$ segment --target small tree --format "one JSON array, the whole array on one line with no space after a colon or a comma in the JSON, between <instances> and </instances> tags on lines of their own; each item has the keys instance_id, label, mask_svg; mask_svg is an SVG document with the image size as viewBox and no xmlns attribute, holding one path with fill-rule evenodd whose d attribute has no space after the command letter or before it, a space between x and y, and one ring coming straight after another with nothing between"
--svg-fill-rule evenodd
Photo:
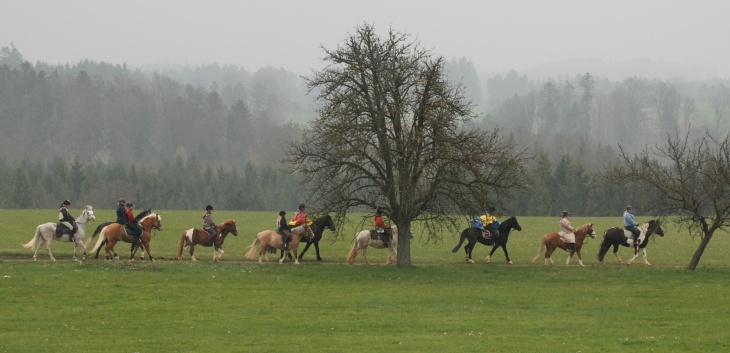
<instances>
[{"instance_id":1,"label":"small tree","mask_svg":"<svg viewBox=\"0 0 730 353\"><path fill-rule=\"evenodd\" d=\"M377 35L372 25L362 25L335 50L323 49L328 66L307 79L309 90L318 92L318 116L300 139L291 143L286 162L304 175L311 189L313 201L342 218L353 207L373 209L379 206L399 229L397 266L410 266L411 221L424 220L429 239L438 239L440 229L457 229L459 215L473 215L483 212L488 205L500 206L513 187L522 187L525 153L514 151L514 144L502 138L499 130L487 131L470 127L466 123L473 119L472 104L464 99L462 86L453 85L445 79L443 58L434 58L406 35L392 30L383 38Z\"/></svg>"},{"instance_id":2,"label":"small tree","mask_svg":"<svg viewBox=\"0 0 730 353\"><path fill-rule=\"evenodd\" d=\"M690 143L688 133L682 140L677 133L673 139L669 134L665 145L646 149L639 154L630 155L621 148L621 165L606 171L604 175L614 182L638 181L646 183L657 191L657 196L650 201L650 208L663 216L672 216L679 227L687 227L691 235L700 237L701 241L688 266L692 271L696 268L705 249L717 229L726 229L730 224L730 136L726 136L724 140L717 140L708 133L702 138Z\"/></svg>"}]
</instances>

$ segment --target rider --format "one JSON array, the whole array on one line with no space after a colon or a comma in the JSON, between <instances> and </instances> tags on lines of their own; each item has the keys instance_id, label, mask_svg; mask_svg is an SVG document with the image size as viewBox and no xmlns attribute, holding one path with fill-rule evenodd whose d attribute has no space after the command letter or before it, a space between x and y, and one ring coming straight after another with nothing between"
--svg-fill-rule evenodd
<instances>
[{"instance_id":1,"label":"rider","mask_svg":"<svg viewBox=\"0 0 730 353\"><path fill-rule=\"evenodd\" d=\"M306 204L303 203L299 204L298 209L295 213L294 217L292 218L291 222L294 226L298 226L302 224L306 224L310 223L305 212L305 205Z\"/></svg>"},{"instance_id":2,"label":"rider","mask_svg":"<svg viewBox=\"0 0 730 353\"><path fill-rule=\"evenodd\" d=\"M495 240L499 235L499 233L495 226L495 222L497 222L496 213L495 207L489 207L488 211L484 215L480 216L483 226L483 230L488 231L489 237L483 232L482 233L485 239L490 239Z\"/></svg>"},{"instance_id":3,"label":"rider","mask_svg":"<svg viewBox=\"0 0 730 353\"><path fill-rule=\"evenodd\" d=\"M286 212L282 210L279 213L279 218L277 219L278 227L277 232L281 233L284 236L282 240L283 244L282 245L282 250L288 249L289 242L292 238L291 230L285 218Z\"/></svg>"},{"instance_id":4,"label":"rider","mask_svg":"<svg viewBox=\"0 0 730 353\"><path fill-rule=\"evenodd\" d=\"M139 224L135 218L133 212L132 213L133 203L131 202L126 202L125 207L126 205L125 218L125 226L132 232L132 236L134 236L136 240L136 243L141 244L141 234L142 232L140 228Z\"/></svg>"},{"instance_id":5,"label":"rider","mask_svg":"<svg viewBox=\"0 0 730 353\"><path fill-rule=\"evenodd\" d=\"M125 210L125 202L126 202L124 198L119 198L118 203L118 205L116 209L117 218L116 223L120 224L124 224L125 222L125 215L126 217Z\"/></svg>"},{"instance_id":6,"label":"rider","mask_svg":"<svg viewBox=\"0 0 730 353\"><path fill-rule=\"evenodd\" d=\"M571 252L574 250L575 240L575 236L574 232L575 230L568 219L568 216L571 214L567 211L562 211L561 217L559 221L561 238L567 244L566 251Z\"/></svg>"},{"instance_id":7,"label":"rider","mask_svg":"<svg viewBox=\"0 0 730 353\"><path fill-rule=\"evenodd\" d=\"M637 228L638 224L634 219L633 210L631 206L627 206L623 216L624 224L624 228L632 233L634 242L635 245L640 235L640 230Z\"/></svg>"},{"instance_id":8,"label":"rider","mask_svg":"<svg viewBox=\"0 0 730 353\"><path fill-rule=\"evenodd\" d=\"M215 242L217 236L215 228L215 223L212 217L212 212L213 208L212 205L207 205L205 209L204 215L202 216L203 220L203 229L207 231L211 238L211 243Z\"/></svg>"},{"instance_id":9,"label":"rider","mask_svg":"<svg viewBox=\"0 0 730 353\"><path fill-rule=\"evenodd\" d=\"M59 210L59 223L66 227L70 231L69 236L69 242L75 242L74 235L77 231L77 227L76 223L75 218L71 216L68 212L68 208L71 204L69 200L64 200L60 209Z\"/></svg>"},{"instance_id":10,"label":"rider","mask_svg":"<svg viewBox=\"0 0 730 353\"><path fill-rule=\"evenodd\" d=\"M388 247L391 236L390 226L385 224L382 218L382 211L379 206L376 209L376 213L374 221L374 226L376 231L380 236L383 243L384 247Z\"/></svg>"}]
</instances>

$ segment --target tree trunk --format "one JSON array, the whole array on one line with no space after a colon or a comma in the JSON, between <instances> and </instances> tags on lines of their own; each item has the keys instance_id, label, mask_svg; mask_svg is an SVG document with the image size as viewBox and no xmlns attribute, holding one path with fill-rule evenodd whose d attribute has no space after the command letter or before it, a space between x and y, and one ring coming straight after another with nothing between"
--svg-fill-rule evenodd
<instances>
[{"instance_id":1,"label":"tree trunk","mask_svg":"<svg viewBox=\"0 0 730 353\"><path fill-rule=\"evenodd\" d=\"M398 226L398 240L397 249L396 266L401 268L408 267L412 267L411 260L410 252L411 246L411 234L410 225L409 225L402 228Z\"/></svg>"},{"instance_id":2,"label":"tree trunk","mask_svg":"<svg viewBox=\"0 0 730 353\"><path fill-rule=\"evenodd\" d=\"M704 236L698 248L695 252L688 267L691 270L695 270L705 249L713 235L715 231L708 231Z\"/></svg>"}]
</instances>

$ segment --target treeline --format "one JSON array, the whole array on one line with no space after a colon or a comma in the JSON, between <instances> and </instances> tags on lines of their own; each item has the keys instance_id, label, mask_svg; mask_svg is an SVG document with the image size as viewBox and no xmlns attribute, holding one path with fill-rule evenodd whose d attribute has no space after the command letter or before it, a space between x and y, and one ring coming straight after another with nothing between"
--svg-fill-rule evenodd
<instances>
[{"instance_id":1,"label":"treeline","mask_svg":"<svg viewBox=\"0 0 730 353\"><path fill-rule=\"evenodd\" d=\"M76 208L88 204L100 208L114 208L118 198L123 197L140 207L158 209L202 209L208 204L213 204L217 209L240 210L268 210L293 209L304 200L304 193L297 176L267 165L258 167L248 162L242 170L222 167L215 168L204 164L194 158L184 161L180 158L163 162L156 169L139 168L132 164L113 163L109 164L99 162L85 163L75 159L70 163L59 157L54 157L46 164L25 159L14 165L0 159L0 194L5 195L0 200L0 208L58 208L64 199L70 199Z\"/></svg>"}]
</instances>

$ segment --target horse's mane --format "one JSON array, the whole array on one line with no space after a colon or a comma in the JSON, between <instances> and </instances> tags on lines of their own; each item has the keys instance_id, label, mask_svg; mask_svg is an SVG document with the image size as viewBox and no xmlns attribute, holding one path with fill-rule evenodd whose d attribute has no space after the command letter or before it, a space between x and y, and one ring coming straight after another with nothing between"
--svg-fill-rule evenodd
<instances>
[{"instance_id":1,"label":"horse's mane","mask_svg":"<svg viewBox=\"0 0 730 353\"><path fill-rule=\"evenodd\" d=\"M157 217L159 216L155 213L153 212L151 213L140 220L138 221L141 223L145 221L147 219L153 217ZM161 220L161 217L158 218Z\"/></svg>"},{"instance_id":2,"label":"horse's mane","mask_svg":"<svg viewBox=\"0 0 730 353\"><path fill-rule=\"evenodd\" d=\"M223 227L229 224L234 223L235 223L235 220L231 219L227 219L227 220L219 224L219 226Z\"/></svg>"},{"instance_id":3,"label":"horse's mane","mask_svg":"<svg viewBox=\"0 0 730 353\"><path fill-rule=\"evenodd\" d=\"M583 231L587 232L588 228L592 227L593 224L591 223L586 223L588 224L581 225L581 226L577 228L575 232L582 231Z\"/></svg>"}]
</instances>

